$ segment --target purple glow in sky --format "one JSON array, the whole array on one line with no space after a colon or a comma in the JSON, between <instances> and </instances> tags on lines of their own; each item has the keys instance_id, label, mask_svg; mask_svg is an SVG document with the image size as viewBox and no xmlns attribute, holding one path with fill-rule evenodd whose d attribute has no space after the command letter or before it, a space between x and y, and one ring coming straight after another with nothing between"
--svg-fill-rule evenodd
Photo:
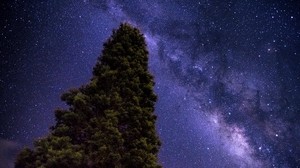
<instances>
[{"instance_id":1,"label":"purple glow in sky","mask_svg":"<svg viewBox=\"0 0 300 168\"><path fill-rule=\"evenodd\" d=\"M1 13L0 52L1 59L0 94L0 163L4 163L0 168L12 167L13 158L20 147L31 146L34 139L46 135L50 126L54 124L54 108L66 106L59 100L61 94L71 88L78 87L88 82L92 75L91 71L101 53L102 45L114 29L122 22L126 21L141 29L147 42L150 55L149 67L155 78L155 90L159 97L155 111L158 117L157 130L163 143L159 155L161 164L166 168L231 167L279 167L300 167L300 136L299 132L300 108L300 61L299 57L300 51L300 4L293 0L231 1L206 0L194 1L145 1L95 0L73 1L69 0L53 2L16 0L16 1L1 3Z\"/></svg>"}]
</instances>

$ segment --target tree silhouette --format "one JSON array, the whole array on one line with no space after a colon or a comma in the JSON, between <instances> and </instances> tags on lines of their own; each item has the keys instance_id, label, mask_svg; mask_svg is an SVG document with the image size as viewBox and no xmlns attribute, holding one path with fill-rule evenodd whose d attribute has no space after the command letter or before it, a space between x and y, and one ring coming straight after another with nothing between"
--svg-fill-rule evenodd
<instances>
[{"instance_id":1,"label":"tree silhouette","mask_svg":"<svg viewBox=\"0 0 300 168\"><path fill-rule=\"evenodd\" d=\"M93 76L90 83L77 89L71 90L60 97L69 105L69 110L59 109L55 111L56 125L51 128L51 132L47 137L37 140L34 145L34 149L25 148L18 156L15 166L17 168L31 168L35 167L48 168L60 167L85 168L154 168L161 167L158 162L157 155L160 146L160 142L155 130L155 124L154 105L157 98L153 91L154 82L152 76L148 71L148 53L144 37L139 30L126 23L122 23L117 30L114 30L112 35L104 44L104 48L93 70Z\"/></svg>"}]
</instances>

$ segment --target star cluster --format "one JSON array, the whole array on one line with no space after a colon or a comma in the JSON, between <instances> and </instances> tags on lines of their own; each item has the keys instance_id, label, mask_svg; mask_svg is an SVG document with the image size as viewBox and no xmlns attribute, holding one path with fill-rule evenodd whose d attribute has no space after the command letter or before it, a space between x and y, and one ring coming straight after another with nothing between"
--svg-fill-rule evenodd
<instances>
[{"instance_id":1,"label":"star cluster","mask_svg":"<svg viewBox=\"0 0 300 168\"><path fill-rule=\"evenodd\" d=\"M205 167L296 167L300 165L300 123L300 96L300 57L300 21L300 3L294 0L282 1L216 0L184 1L146 1L94 0L50 2L46 1L28 1L17 0L1 4L1 19L0 46L1 71L0 82L0 155L3 162L10 166L17 149L25 145L31 146L34 139L47 135L49 126L54 124L53 109L66 106L59 101L60 94L73 87L77 87L88 82L92 69L102 49L101 45L109 36L113 28L118 27L119 23L126 21L140 28L145 36L150 54L149 68L155 77L156 84L155 90L159 97L155 111L158 116L157 129L163 144L159 154L161 164L165 167L179 168L186 167L192 168ZM11 151L8 155L7 150Z\"/></svg>"}]
</instances>

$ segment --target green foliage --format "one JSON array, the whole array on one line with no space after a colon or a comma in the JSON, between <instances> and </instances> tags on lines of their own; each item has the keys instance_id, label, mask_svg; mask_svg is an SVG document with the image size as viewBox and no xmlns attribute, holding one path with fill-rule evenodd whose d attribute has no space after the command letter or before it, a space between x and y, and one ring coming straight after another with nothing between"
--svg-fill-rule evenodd
<instances>
[{"instance_id":1,"label":"green foliage","mask_svg":"<svg viewBox=\"0 0 300 168\"><path fill-rule=\"evenodd\" d=\"M93 168L156 168L161 167L158 163L157 154L160 146L160 142L155 131L155 124L154 105L157 98L153 91L154 82L152 76L148 71L148 52L146 48L146 44L143 36L139 30L126 23L120 25L119 30L114 30L112 35L104 45L102 54L93 70L93 77L90 83L78 89L74 89L62 95L61 99L70 106L68 110L59 109L55 111L56 125L51 128L51 133L46 137L35 142L33 150L25 148L18 156L15 167L18 168L31 168L35 167L44 168L52 167Z\"/></svg>"}]
</instances>

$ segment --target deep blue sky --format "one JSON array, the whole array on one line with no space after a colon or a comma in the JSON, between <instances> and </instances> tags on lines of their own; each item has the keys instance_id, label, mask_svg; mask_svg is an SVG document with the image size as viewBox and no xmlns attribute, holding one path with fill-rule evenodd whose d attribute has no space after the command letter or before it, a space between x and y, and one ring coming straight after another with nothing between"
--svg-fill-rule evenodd
<instances>
[{"instance_id":1,"label":"deep blue sky","mask_svg":"<svg viewBox=\"0 0 300 168\"><path fill-rule=\"evenodd\" d=\"M113 29L118 27L120 23L126 21L141 29L147 41L150 54L149 67L156 80L155 90L159 98L156 105L157 123L157 130L163 143L159 155L161 164L167 168L230 167L293 167L300 166L300 45L300 3L294 0L233 0L165 1L110 0L56 1L15 0L1 3L0 62L0 168L10 167L16 152L23 146L31 146L34 139L47 135L49 127L54 124L54 108L66 106L59 99L60 95L67 90L87 83L91 77L91 71L101 53L103 43L110 36Z\"/></svg>"}]
</instances>

